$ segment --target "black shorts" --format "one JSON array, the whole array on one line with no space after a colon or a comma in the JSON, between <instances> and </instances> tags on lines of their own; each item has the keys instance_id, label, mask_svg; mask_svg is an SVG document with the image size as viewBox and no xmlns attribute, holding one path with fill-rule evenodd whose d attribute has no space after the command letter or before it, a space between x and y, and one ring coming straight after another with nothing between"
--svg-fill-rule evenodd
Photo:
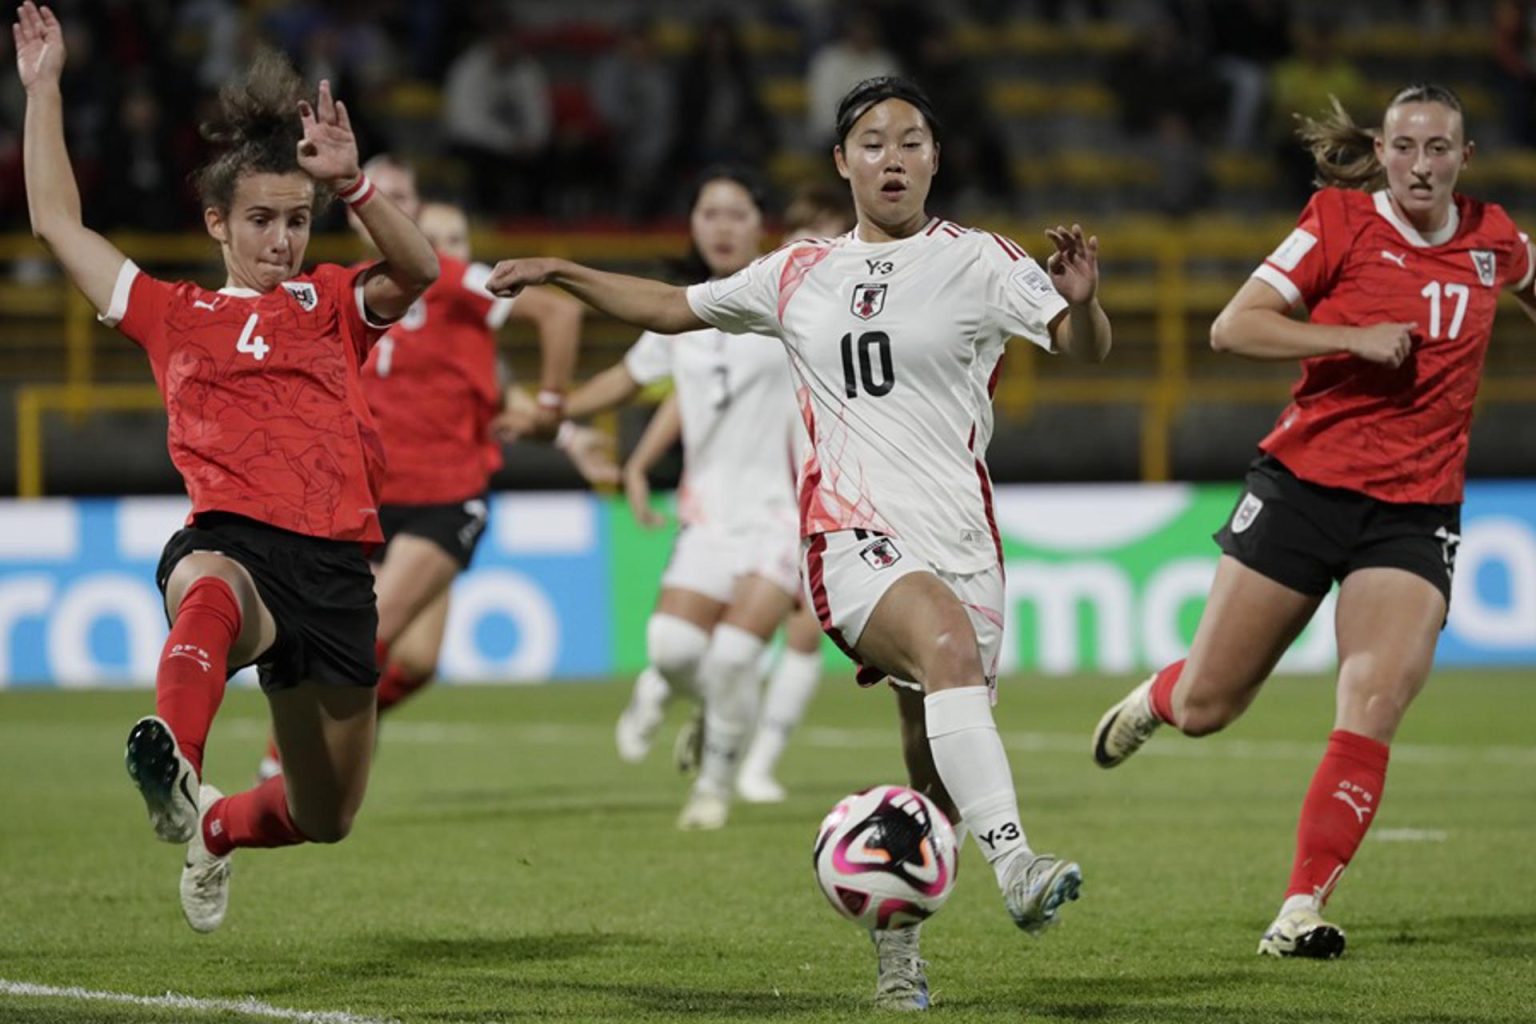
<instances>
[{"instance_id":1,"label":"black shorts","mask_svg":"<svg viewBox=\"0 0 1536 1024\"><path fill-rule=\"evenodd\" d=\"M1355 570L1377 567L1398 568L1417 575L1439 588L1449 606L1456 551L1460 541L1460 504L1389 503L1351 490L1318 485L1299 479L1274 457L1264 453L1251 464L1243 493L1227 522L1213 536L1222 550L1246 566L1293 590L1319 597Z\"/></svg>"},{"instance_id":2,"label":"black shorts","mask_svg":"<svg viewBox=\"0 0 1536 1024\"><path fill-rule=\"evenodd\" d=\"M246 569L276 625L276 640L255 662L262 691L271 693L307 682L340 685L374 686L378 677L375 653L377 617L372 575L359 543L318 538L290 532L236 514L213 512L199 515L193 525L179 530L166 544L156 571L156 581L163 595L174 567L187 554L205 550L225 555Z\"/></svg>"},{"instance_id":3,"label":"black shorts","mask_svg":"<svg viewBox=\"0 0 1536 1024\"><path fill-rule=\"evenodd\" d=\"M461 570L468 567L486 526L488 514L488 499L483 495L466 501L423 505L383 505L379 513L381 527L387 544L400 534L418 536L437 545L457 562ZM377 562L384 558L384 549L380 548L372 555Z\"/></svg>"}]
</instances>

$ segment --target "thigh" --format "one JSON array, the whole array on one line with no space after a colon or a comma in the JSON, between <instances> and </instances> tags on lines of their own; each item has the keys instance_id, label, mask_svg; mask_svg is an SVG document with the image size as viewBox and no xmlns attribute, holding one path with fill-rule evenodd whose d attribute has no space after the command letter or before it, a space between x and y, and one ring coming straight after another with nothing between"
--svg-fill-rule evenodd
<instances>
[{"instance_id":1,"label":"thigh","mask_svg":"<svg viewBox=\"0 0 1536 1024\"><path fill-rule=\"evenodd\" d=\"M416 615L390 647L389 662L417 677L425 677L435 673L444 635L451 602L451 590L445 588Z\"/></svg>"},{"instance_id":2,"label":"thigh","mask_svg":"<svg viewBox=\"0 0 1536 1024\"><path fill-rule=\"evenodd\" d=\"M174 622L187 589L198 579L208 577L220 579L229 586L239 605L241 617L240 633L229 652L228 663L231 668L244 666L260 658L276 642L277 628L273 615L262 600L249 571L233 558L213 551L195 550L181 557L171 570L164 587L165 608L169 619Z\"/></svg>"},{"instance_id":3,"label":"thigh","mask_svg":"<svg viewBox=\"0 0 1536 1024\"><path fill-rule=\"evenodd\" d=\"M1336 615L1336 627L1340 664L1335 727L1390 743L1407 707L1427 682L1447 604L1438 586L1413 571L1393 568L1368 568L1351 573L1342 584Z\"/></svg>"},{"instance_id":4,"label":"thigh","mask_svg":"<svg viewBox=\"0 0 1536 1024\"><path fill-rule=\"evenodd\" d=\"M724 613L727 605L711 596L681 587L663 586L659 594L653 614L669 615L684 620L707 632L713 629Z\"/></svg>"},{"instance_id":5,"label":"thigh","mask_svg":"<svg viewBox=\"0 0 1536 1024\"><path fill-rule=\"evenodd\" d=\"M272 715L274 736L284 768L291 812L302 833L315 839L332 830L337 822L348 822L362 804L375 743L376 721L375 690L370 687L341 687L325 684L305 683L267 694Z\"/></svg>"},{"instance_id":6,"label":"thigh","mask_svg":"<svg viewBox=\"0 0 1536 1024\"><path fill-rule=\"evenodd\" d=\"M800 606L791 613L785 623L786 645L789 649L802 653L814 653L820 650L822 643L822 631L819 623L808 607Z\"/></svg>"},{"instance_id":7,"label":"thigh","mask_svg":"<svg viewBox=\"0 0 1536 1024\"><path fill-rule=\"evenodd\" d=\"M985 674L975 633L968 611L946 582L932 572L922 571L907 574L893 583L879 599L854 649L861 663L882 669L897 680L915 682L927 692L946 687L982 684Z\"/></svg>"},{"instance_id":8,"label":"thigh","mask_svg":"<svg viewBox=\"0 0 1536 1024\"><path fill-rule=\"evenodd\" d=\"M379 620L378 637L391 646L422 610L448 590L461 566L434 541L408 533L398 533L388 544L382 564L377 569L375 580Z\"/></svg>"},{"instance_id":9,"label":"thigh","mask_svg":"<svg viewBox=\"0 0 1536 1024\"><path fill-rule=\"evenodd\" d=\"M732 602L725 610L721 620L752 633L765 641L769 639L795 606L793 593L787 593L777 584L759 575L750 574L738 580Z\"/></svg>"},{"instance_id":10,"label":"thigh","mask_svg":"<svg viewBox=\"0 0 1536 1024\"><path fill-rule=\"evenodd\" d=\"M1220 561L1184 670L1175 691L1175 704L1217 704L1240 709L1248 704L1283 654L1315 613L1323 596L1298 592L1224 554Z\"/></svg>"},{"instance_id":11,"label":"thigh","mask_svg":"<svg viewBox=\"0 0 1536 1024\"><path fill-rule=\"evenodd\" d=\"M731 602L740 572L739 567L743 557L739 545L739 538L734 539L703 526L686 526L677 536L670 559L662 577L662 588L685 590L706 596L723 607Z\"/></svg>"},{"instance_id":12,"label":"thigh","mask_svg":"<svg viewBox=\"0 0 1536 1024\"><path fill-rule=\"evenodd\" d=\"M865 638L875 612L887 595L910 576L924 576L942 589L943 585L923 562L905 554L900 541L859 530L846 530L815 535L804 542L804 562L807 594L822 631L851 659L859 665L858 683L871 686L887 676L910 685L920 681L907 650L892 650L897 640L886 641L884 630ZM899 599L887 610L886 619L905 610L907 603ZM959 614L964 614L951 594L950 599Z\"/></svg>"},{"instance_id":13,"label":"thigh","mask_svg":"<svg viewBox=\"0 0 1536 1024\"><path fill-rule=\"evenodd\" d=\"M939 573L940 577L956 595L969 618L975 635L983 673L989 686L995 686L997 671L1003 640L1005 589L1003 573L1000 565L981 572L965 574Z\"/></svg>"}]
</instances>

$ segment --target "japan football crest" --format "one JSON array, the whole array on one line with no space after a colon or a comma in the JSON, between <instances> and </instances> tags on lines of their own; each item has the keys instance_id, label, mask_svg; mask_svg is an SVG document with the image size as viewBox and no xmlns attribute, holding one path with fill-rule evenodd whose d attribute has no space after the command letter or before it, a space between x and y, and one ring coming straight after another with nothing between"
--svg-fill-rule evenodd
<instances>
[{"instance_id":1,"label":"japan football crest","mask_svg":"<svg viewBox=\"0 0 1536 1024\"><path fill-rule=\"evenodd\" d=\"M302 282L284 282L281 286L292 295L306 313L314 310L318 302L317 293L314 284Z\"/></svg>"},{"instance_id":2,"label":"japan football crest","mask_svg":"<svg viewBox=\"0 0 1536 1024\"><path fill-rule=\"evenodd\" d=\"M901 554L889 537L879 537L871 543L865 546L860 552L861 557L873 568L877 570L888 568L900 560Z\"/></svg>"},{"instance_id":3,"label":"japan football crest","mask_svg":"<svg viewBox=\"0 0 1536 1024\"><path fill-rule=\"evenodd\" d=\"M888 286L886 283L866 284L855 286L851 303L851 310L853 314L863 320L871 319L880 313L883 308Z\"/></svg>"},{"instance_id":4,"label":"japan football crest","mask_svg":"<svg viewBox=\"0 0 1536 1024\"><path fill-rule=\"evenodd\" d=\"M1479 281L1485 288L1494 286L1496 279L1496 257L1494 251L1484 250L1470 250L1470 256L1477 273Z\"/></svg>"}]
</instances>

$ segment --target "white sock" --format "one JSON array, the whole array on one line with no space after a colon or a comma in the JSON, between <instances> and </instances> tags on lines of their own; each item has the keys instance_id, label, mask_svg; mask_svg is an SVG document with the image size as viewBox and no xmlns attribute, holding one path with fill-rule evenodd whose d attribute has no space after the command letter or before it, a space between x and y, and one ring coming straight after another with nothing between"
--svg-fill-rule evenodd
<instances>
[{"instance_id":1,"label":"white sock","mask_svg":"<svg viewBox=\"0 0 1536 1024\"><path fill-rule=\"evenodd\" d=\"M924 697L927 736L938 774L955 803L962 820L993 869L1001 886L1014 859L1031 853L1020 820L1010 766L992 716L989 693L986 685L940 690Z\"/></svg>"},{"instance_id":2,"label":"white sock","mask_svg":"<svg viewBox=\"0 0 1536 1024\"><path fill-rule=\"evenodd\" d=\"M1308 909L1319 912L1321 911L1321 905L1315 895L1302 893L1290 896L1284 900L1277 916L1283 916L1296 910L1303 909Z\"/></svg>"},{"instance_id":3,"label":"white sock","mask_svg":"<svg viewBox=\"0 0 1536 1024\"><path fill-rule=\"evenodd\" d=\"M650 664L660 675L672 693L697 697L701 694L698 676L702 661L710 642L710 633L689 621L673 615L653 612L647 623L647 651Z\"/></svg>"},{"instance_id":4,"label":"white sock","mask_svg":"<svg viewBox=\"0 0 1536 1024\"><path fill-rule=\"evenodd\" d=\"M745 739L756 710L759 673L758 660L766 642L751 632L729 624L722 624L714 630L698 674L705 701L704 745L698 780L698 787L724 796L730 792Z\"/></svg>"},{"instance_id":5,"label":"white sock","mask_svg":"<svg viewBox=\"0 0 1536 1024\"><path fill-rule=\"evenodd\" d=\"M790 735L801 720L819 681L822 663L821 652L804 653L785 648L770 679L751 744L742 762L742 773L771 777Z\"/></svg>"}]
</instances>

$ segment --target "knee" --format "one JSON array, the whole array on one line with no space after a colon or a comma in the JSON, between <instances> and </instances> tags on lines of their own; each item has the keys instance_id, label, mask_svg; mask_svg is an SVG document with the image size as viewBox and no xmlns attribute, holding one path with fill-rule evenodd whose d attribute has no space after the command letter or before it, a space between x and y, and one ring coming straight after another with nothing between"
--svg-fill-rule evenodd
<instances>
[{"instance_id":1,"label":"knee","mask_svg":"<svg viewBox=\"0 0 1536 1024\"><path fill-rule=\"evenodd\" d=\"M932 642L924 668L924 688L930 690L979 685L984 681L981 661L976 639L967 619L957 624L940 630Z\"/></svg>"},{"instance_id":2,"label":"knee","mask_svg":"<svg viewBox=\"0 0 1536 1024\"><path fill-rule=\"evenodd\" d=\"M412 680L425 680L433 678L437 672L436 652L417 651L404 649L398 645L389 651L389 664Z\"/></svg>"},{"instance_id":3,"label":"knee","mask_svg":"<svg viewBox=\"0 0 1536 1024\"><path fill-rule=\"evenodd\" d=\"M1223 729L1237 717L1239 709L1219 694L1202 694L1192 687L1175 711L1179 730L1187 736L1200 737L1213 734Z\"/></svg>"},{"instance_id":4,"label":"knee","mask_svg":"<svg viewBox=\"0 0 1536 1024\"><path fill-rule=\"evenodd\" d=\"M699 672L699 682L711 713L729 720L749 720L755 712L759 660L766 645L763 639L750 631L730 624L721 624L713 632Z\"/></svg>"},{"instance_id":5,"label":"knee","mask_svg":"<svg viewBox=\"0 0 1536 1024\"><path fill-rule=\"evenodd\" d=\"M647 625L647 644L648 656L653 666L673 685L688 690L694 689L693 679L709 646L709 633L693 623L676 616L664 614L652 614Z\"/></svg>"},{"instance_id":6,"label":"knee","mask_svg":"<svg viewBox=\"0 0 1536 1024\"><path fill-rule=\"evenodd\" d=\"M332 844L340 842L350 834L356 814L355 810L339 809L333 813L302 816L296 813L293 821L308 842L320 844Z\"/></svg>"}]
</instances>

